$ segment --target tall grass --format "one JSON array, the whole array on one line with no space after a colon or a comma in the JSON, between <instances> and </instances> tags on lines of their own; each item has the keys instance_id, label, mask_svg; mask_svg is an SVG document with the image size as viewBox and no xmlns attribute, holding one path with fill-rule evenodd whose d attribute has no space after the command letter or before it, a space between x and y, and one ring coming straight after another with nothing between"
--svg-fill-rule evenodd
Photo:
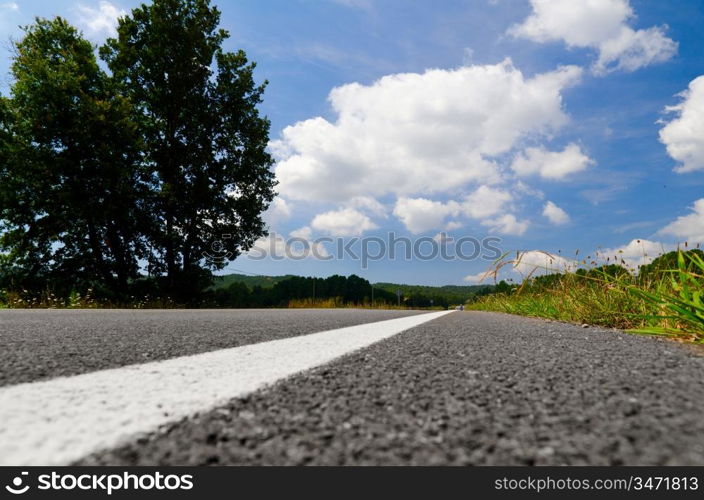
<instances>
[{"instance_id":1,"label":"tall grass","mask_svg":"<svg viewBox=\"0 0 704 500\"><path fill-rule=\"evenodd\" d=\"M677 336L683 333L691 334L696 342L704 343L704 303L701 296L704 291L704 260L697 254L677 252L677 268L668 271L669 276L654 290L632 287L630 290L632 294L653 306L657 309L657 313L646 317L651 320L658 321L659 325L636 329L637 333Z\"/></svg>"},{"instance_id":2,"label":"tall grass","mask_svg":"<svg viewBox=\"0 0 704 500\"><path fill-rule=\"evenodd\" d=\"M664 270L647 277L642 277L629 273L610 274L597 268L587 272L566 272L552 276L548 279L529 276L519 285L514 286L510 292L485 296L468 305L468 309L495 311L617 328L640 334L660 335L698 343L704 343L704 304L702 298L704 287L704 261L699 255L677 251L677 268ZM508 265L515 265L517 260L508 260L505 255L496 265L495 270Z\"/></svg>"}]
</instances>

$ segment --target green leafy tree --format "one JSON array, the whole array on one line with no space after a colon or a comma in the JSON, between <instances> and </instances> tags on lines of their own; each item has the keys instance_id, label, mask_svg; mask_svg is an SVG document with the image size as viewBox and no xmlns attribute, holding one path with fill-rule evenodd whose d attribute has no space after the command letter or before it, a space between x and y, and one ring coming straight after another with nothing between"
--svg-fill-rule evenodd
<instances>
[{"instance_id":1,"label":"green leafy tree","mask_svg":"<svg viewBox=\"0 0 704 500\"><path fill-rule=\"evenodd\" d=\"M592 278L596 278L605 281L611 281L614 279L620 279L631 276L627 268L621 265L615 264L607 264L591 269L587 273L587 275Z\"/></svg>"},{"instance_id":2,"label":"green leafy tree","mask_svg":"<svg viewBox=\"0 0 704 500\"><path fill-rule=\"evenodd\" d=\"M221 47L229 35L225 30L218 29L220 13L205 0L155 0L151 5L143 5L119 21L117 38L109 40L100 52L125 95L139 112L136 121L144 141L144 161L155 181L156 189L150 201L157 222L147 236L150 248L149 262L150 274L165 275L166 288L176 296L187 297L204 284L204 270L223 268L226 263L251 247L266 231L261 215L274 196L273 160L267 152L269 121L257 111L266 84L256 85L253 75L255 64L248 61L244 51L226 52ZM219 260L202 260L217 239L221 241L220 253L227 258Z\"/></svg>"},{"instance_id":3,"label":"green leafy tree","mask_svg":"<svg viewBox=\"0 0 704 500\"><path fill-rule=\"evenodd\" d=\"M137 261L142 251L138 223L144 219L140 204L145 184L137 167L138 151L137 132L131 120L132 109L128 101L116 93L109 77L98 66L92 45L62 18L40 19L26 28L24 37L16 44L12 72L14 79L10 96L0 99L0 250L7 252L1 261L3 286L18 288L52 288L59 292L98 284L111 293L125 293L130 279L138 273Z\"/></svg>"},{"instance_id":4,"label":"green leafy tree","mask_svg":"<svg viewBox=\"0 0 704 500\"><path fill-rule=\"evenodd\" d=\"M698 270L695 264L697 257L704 258L704 251L698 248L683 251L671 251L657 257L649 264L644 265L640 267L638 273L639 281L644 282L653 281L665 278L669 280L673 273L677 272L679 268L679 256L681 252L684 257L685 268L688 272Z\"/></svg>"}]
</instances>

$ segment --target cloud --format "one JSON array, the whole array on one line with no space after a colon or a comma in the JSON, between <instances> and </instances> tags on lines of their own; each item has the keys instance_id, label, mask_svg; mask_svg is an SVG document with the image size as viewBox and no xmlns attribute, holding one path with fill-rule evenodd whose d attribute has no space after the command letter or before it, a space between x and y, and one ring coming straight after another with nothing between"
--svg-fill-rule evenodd
<instances>
[{"instance_id":1,"label":"cloud","mask_svg":"<svg viewBox=\"0 0 704 500\"><path fill-rule=\"evenodd\" d=\"M576 261L554 254L537 250L532 250L519 253L513 264L513 269L525 277L532 275L560 273L569 271L573 271L579 266Z\"/></svg>"},{"instance_id":2,"label":"cloud","mask_svg":"<svg viewBox=\"0 0 704 500\"><path fill-rule=\"evenodd\" d=\"M376 229L378 226L371 221L370 218L357 210L350 208L344 208L339 210L326 212L315 216L311 223L313 229L324 232L332 236L346 237L347 236L358 236L368 230Z\"/></svg>"},{"instance_id":3,"label":"cloud","mask_svg":"<svg viewBox=\"0 0 704 500\"><path fill-rule=\"evenodd\" d=\"M557 254L536 250L520 252L513 261L513 270L524 277L558 273L573 272L582 267L589 267L594 265L621 264L631 271L637 271L638 267L650 263L654 259L664 253L674 249L674 245L643 239L634 239L628 243L618 247L607 249L601 249L589 256L588 262L567 258Z\"/></svg>"},{"instance_id":4,"label":"cloud","mask_svg":"<svg viewBox=\"0 0 704 500\"><path fill-rule=\"evenodd\" d=\"M411 232L416 234L441 228L449 230L461 227L461 223L455 220L445 223L447 217L458 217L463 215L473 219L486 219L502 212L505 206L512 198L511 194L504 190L487 186L481 186L465 197L462 202L451 200L445 203L424 198L414 198L402 197L397 200L393 213L405 226ZM495 227L497 231L511 233L518 231L521 225L514 226L509 219L492 219L486 224Z\"/></svg>"},{"instance_id":5,"label":"cloud","mask_svg":"<svg viewBox=\"0 0 704 500\"><path fill-rule=\"evenodd\" d=\"M569 66L527 78L507 60L495 65L477 65L448 70L435 69L424 72L387 75L370 85L348 84L332 90L328 97L337 116L334 122L319 117L299 122L284 129L280 139L271 143L271 148L278 160L276 171L280 193L289 199L343 202L358 196L376 197L390 193L400 197L447 192L471 183L490 184L501 181L500 169L494 158L512 150L524 137L549 134L563 126L568 120L562 108L562 91L577 81L582 73L579 67Z\"/></svg>"},{"instance_id":6,"label":"cloud","mask_svg":"<svg viewBox=\"0 0 704 500\"><path fill-rule=\"evenodd\" d=\"M4 1L0 0L0 29L4 32L6 37L15 30L17 29L19 14L20 16L20 7L18 3L14 1Z\"/></svg>"},{"instance_id":7,"label":"cloud","mask_svg":"<svg viewBox=\"0 0 704 500\"><path fill-rule=\"evenodd\" d=\"M521 23L511 27L508 32L515 37L529 39L540 43L561 40L569 47L592 48L598 50L598 58L591 68L595 74L603 74L617 70L631 71L670 59L677 51L678 44L666 36L662 27L635 30L626 23L635 16L628 0L531 0L533 12Z\"/></svg>"},{"instance_id":8,"label":"cloud","mask_svg":"<svg viewBox=\"0 0 704 500\"><path fill-rule=\"evenodd\" d=\"M272 232L268 235L257 240L254 245L247 253L248 256L256 260L261 260L264 255L270 258L281 259L285 258L299 260L306 258L317 258L326 259L331 256L322 243L311 240L312 230L308 227L303 227L290 233L289 238L298 238L298 241L287 241L281 235Z\"/></svg>"},{"instance_id":9,"label":"cloud","mask_svg":"<svg viewBox=\"0 0 704 500\"><path fill-rule=\"evenodd\" d=\"M519 179L513 186L513 192L524 194L524 195L539 199L541 200L545 198L545 194L540 190L533 187L529 186Z\"/></svg>"},{"instance_id":10,"label":"cloud","mask_svg":"<svg viewBox=\"0 0 704 500\"><path fill-rule=\"evenodd\" d=\"M704 243L704 197L695 201L691 208L691 213L687 215L681 216L659 231L657 234L675 236L680 242L688 242L689 244Z\"/></svg>"},{"instance_id":11,"label":"cloud","mask_svg":"<svg viewBox=\"0 0 704 500\"><path fill-rule=\"evenodd\" d=\"M270 205L266 212L262 215L264 219L269 226L274 226L281 222L290 218L292 213L291 209L292 209L291 205L284 199L277 196Z\"/></svg>"},{"instance_id":12,"label":"cloud","mask_svg":"<svg viewBox=\"0 0 704 500\"><path fill-rule=\"evenodd\" d=\"M19 12L20 8L17 2L13 1L8 1L10 2L5 2L0 4L0 10L8 10L14 12Z\"/></svg>"},{"instance_id":13,"label":"cloud","mask_svg":"<svg viewBox=\"0 0 704 500\"><path fill-rule=\"evenodd\" d=\"M90 35L105 35L112 36L116 34L116 29L118 18L127 15L127 11L123 10L106 0L101 0L96 8L82 4L77 5L78 17L78 22L85 30Z\"/></svg>"},{"instance_id":14,"label":"cloud","mask_svg":"<svg viewBox=\"0 0 704 500\"><path fill-rule=\"evenodd\" d=\"M403 197L398 199L393 212L411 233L416 234L439 228L443 226L446 218L451 215L456 215L459 211L460 207L458 203L452 201L444 203L423 198L409 198Z\"/></svg>"},{"instance_id":15,"label":"cloud","mask_svg":"<svg viewBox=\"0 0 704 500\"><path fill-rule=\"evenodd\" d=\"M464 281L473 284L477 284L486 283L490 281L493 275L484 270L483 272L468 275L463 278Z\"/></svg>"},{"instance_id":16,"label":"cloud","mask_svg":"<svg viewBox=\"0 0 704 500\"><path fill-rule=\"evenodd\" d=\"M599 48L599 57L593 68L595 74L603 74L617 70L623 70L627 72L632 72L642 67L667 61L677 53L678 44L665 35L662 27L653 27L636 31L628 27L623 27L617 37L604 41Z\"/></svg>"},{"instance_id":17,"label":"cloud","mask_svg":"<svg viewBox=\"0 0 704 500\"><path fill-rule=\"evenodd\" d=\"M489 219L482 222L482 225L489 227L492 232L496 232L500 234L520 236L524 234L530 224L526 221L520 221L512 214L506 214L493 219Z\"/></svg>"},{"instance_id":18,"label":"cloud","mask_svg":"<svg viewBox=\"0 0 704 500\"><path fill-rule=\"evenodd\" d=\"M372 197L366 196L358 196L353 198L349 201L348 206L378 217L388 218L388 215L386 207Z\"/></svg>"},{"instance_id":19,"label":"cloud","mask_svg":"<svg viewBox=\"0 0 704 500\"><path fill-rule=\"evenodd\" d=\"M311 257L320 258L326 258L330 256L330 254L321 242L313 240L312 229L307 225L289 233L289 238L296 238L305 242L309 247L311 251ZM305 255L305 244L291 243L289 246L289 250L293 255L298 256Z\"/></svg>"},{"instance_id":20,"label":"cloud","mask_svg":"<svg viewBox=\"0 0 704 500\"><path fill-rule=\"evenodd\" d=\"M625 263L625 267L632 271L643 265L647 264L660 255L674 248L674 245L669 245L659 242L642 239L634 239L627 244L616 248L599 250L599 256L600 264L606 264L605 258L610 258L610 263L616 263L621 264Z\"/></svg>"},{"instance_id":21,"label":"cloud","mask_svg":"<svg viewBox=\"0 0 704 500\"><path fill-rule=\"evenodd\" d=\"M453 237L449 236L446 232L441 232L436 234L435 234L432 239L439 245L443 246L453 241Z\"/></svg>"},{"instance_id":22,"label":"cloud","mask_svg":"<svg viewBox=\"0 0 704 500\"><path fill-rule=\"evenodd\" d=\"M298 238L306 240L312 240L312 230L309 226L305 226L290 232L289 235L292 238Z\"/></svg>"},{"instance_id":23,"label":"cloud","mask_svg":"<svg viewBox=\"0 0 704 500\"><path fill-rule=\"evenodd\" d=\"M543 178L554 180L561 180L571 174L584 170L595 162L583 153L577 144L571 143L565 147L565 149L559 152L546 151L543 147L536 147L528 148L516 157L511 165L511 169L520 176L538 175Z\"/></svg>"},{"instance_id":24,"label":"cloud","mask_svg":"<svg viewBox=\"0 0 704 500\"><path fill-rule=\"evenodd\" d=\"M666 108L667 111L674 112L678 115L661 129L659 135L660 140L666 147L668 153L672 158L681 163L674 171L681 173L704 170L704 76L699 76L690 82L687 90L681 93L682 100L680 104Z\"/></svg>"},{"instance_id":25,"label":"cloud","mask_svg":"<svg viewBox=\"0 0 704 500\"><path fill-rule=\"evenodd\" d=\"M512 195L506 191L486 186L481 186L468 196L462 205L463 212L470 217L475 218L485 218L499 213L507 202L511 201Z\"/></svg>"},{"instance_id":26,"label":"cloud","mask_svg":"<svg viewBox=\"0 0 704 500\"><path fill-rule=\"evenodd\" d=\"M567 224L570 220L569 215L561 208L556 205L551 201L548 201L544 207L543 216L547 217L550 222L555 225L562 225Z\"/></svg>"}]
</instances>

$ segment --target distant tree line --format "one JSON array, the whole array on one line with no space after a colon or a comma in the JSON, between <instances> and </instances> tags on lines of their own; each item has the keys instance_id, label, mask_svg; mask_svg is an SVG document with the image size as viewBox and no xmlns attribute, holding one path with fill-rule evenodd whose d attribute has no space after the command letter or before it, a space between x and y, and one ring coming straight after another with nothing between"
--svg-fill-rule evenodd
<instances>
[{"instance_id":1,"label":"distant tree line","mask_svg":"<svg viewBox=\"0 0 704 500\"><path fill-rule=\"evenodd\" d=\"M287 306L291 300L315 299L319 300L337 298L344 304L362 304L371 302L371 282L354 275L348 277L337 275L326 278L320 278L292 276L276 282L272 287L263 287L257 284L251 288L242 282L235 282L225 287L216 289L213 293L213 299L216 305L224 307L260 307ZM391 294L387 294L383 297L379 297L380 301L392 299Z\"/></svg>"},{"instance_id":2,"label":"distant tree line","mask_svg":"<svg viewBox=\"0 0 704 500\"><path fill-rule=\"evenodd\" d=\"M63 18L41 19L24 28L24 37L13 45L12 78L10 95L0 97L0 289L36 292L49 290L63 297L76 290L120 301L148 289L183 302L191 300L211 283L211 271L222 268L267 233L261 215L274 196L273 160L267 152L269 121L258 112L265 84L254 83L254 66L242 51L228 52L221 48L229 33L218 28L221 13L206 0L153 0L120 19L116 35L98 49L104 66L98 64L94 46ZM218 259L203 259L216 240L220 242Z\"/></svg>"},{"instance_id":3,"label":"distant tree line","mask_svg":"<svg viewBox=\"0 0 704 500\"><path fill-rule=\"evenodd\" d=\"M412 287L407 285L377 284L373 285L367 280L355 275L347 276L335 275L325 278L291 276L276 280L273 285L264 287L260 285L248 286L245 281L255 282L259 280L234 281L222 287L209 291L207 299L217 306L224 307L279 307L286 306L292 301L336 299L340 304L351 305L394 305L399 304L404 307L417 308L439 307L444 308L465 303L471 297L469 293L458 295L444 293L441 287L418 287L426 292L411 291ZM477 287L477 293L492 287ZM404 288L399 297L395 291ZM395 287L392 291L387 287Z\"/></svg>"},{"instance_id":4,"label":"distant tree line","mask_svg":"<svg viewBox=\"0 0 704 500\"><path fill-rule=\"evenodd\" d=\"M477 295L485 293L493 287L492 285L466 285L462 286L454 285L437 286L415 285L387 283L381 282L374 285L382 289L395 294L398 291L411 302L420 304L437 305L444 307L463 304L472 297Z\"/></svg>"},{"instance_id":5,"label":"distant tree line","mask_svg":"<svg viewBox=\"0 0 704 500\"><path fill-rule=\"evenodd\" d=\"M678 269L678 251L672 251L659 256L650 263L646 265L640 266L638 274L641 280L652 279L657 279L668 275L673 270ZM701 258L704 258L704 251L697 248L683 251L684 256L688 254L696 255ZM699 271L690 259L685 258L685 268L690 271L695 272Z\"/></svg>"}]
</instances>

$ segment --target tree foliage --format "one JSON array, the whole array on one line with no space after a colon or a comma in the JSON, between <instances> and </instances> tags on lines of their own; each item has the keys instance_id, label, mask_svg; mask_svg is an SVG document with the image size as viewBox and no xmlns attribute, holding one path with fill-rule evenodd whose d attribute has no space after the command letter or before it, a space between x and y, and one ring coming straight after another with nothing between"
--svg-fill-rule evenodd
<instances>
[{"instance_id":1,"label":"tree foliage","mask_svg":"<svg viewBox=\"0 0 704 500\"><path fill-rule=\"evenodd\" d=\"M232 274L216 277L212 294L216 305L231 307L254 307L285 306L290 300L305 300L309 299L322 300L333 298L344 304L372 304L378 305L385 304L394 305L398 303L407 307L447 307L461 304L492 291L494 285L444 286L440 287L386 283L372 283L354 274L348 277L337 275L324 278L293 276L248 276L240 274ZM397 296L397 291L401 291L400 302Z\"/></svg>"},{"instance_id":2,"label":"tree foliage","mask_svg":"<svg viewBox=\"0 0 704 500\"><path fill-rule=\"evenodd\" d=\"M638 272L638 276L641 281L652 280L658 280L664 277L669 279L674 271L678 270L678 263L679 251L671 251L657 257L651 263L641 266ZM685 269L691 271L697 270L693 260L689 256L697 256L704 259L704 252L700 249L692 249L681 252L685 258Z\"/></svg>"},{"instance_id":3,"label":"tree foliage","mask_svg":"<svg viewBox=\"0 0 704 500\"><path fill-rule=\"evenodd\" d=\"M248 61L244 52L224 52L221 45L229 34L218 28L220 13L205 0L158 0L149 5L143 5L119 22L117 38L109 40L100 51L125 95L140 113L136 118L145 146L145 159L155 183L152 213L159 222L148 235L150 246L149 262L153 273L166 273L168 287L176 293L189 290L194 277L201 275L201 265L218 269L227 262L223 260L200 261L216 239L222 242L222 250L232 259L251 247L256 239L266 234L261 215L273 198L274 179L270 168L273 162L267 151L269 122L257 113L265 85L256 85L253 75L255 64Z\"/></svg>"},{"instance_id":4,"label":"tree foliage","mask_svg":"<svg viewBox=\"0 0 704 500\"><path fill-rule=\"evenodd\" d=\"M99 49L110 72L99 67L93 46L63 19L38 19L15 46L11 95L0 98L0 253L0 287L53 289L60 293L88 287L98 288L108 295L125 296L145 272L156 282L161 292L186 303L210 283L210 269L218 269L251 247L267 231L261 215L275 195L271 158L267 152L269 121L258 113L265 85L255 84L254 67L243 52L227 52L221 47L229 34L218 28L220 13L206 0L155 0L119 20L117 36ZM222 242L220 259L203 259L216 240Z\"/></svg>"},{"instance_id":5,"label":"tree foliage","mask_svg":"<svg viewBox=\"0 0 704 500\"><path fill-rule=\"evenodd\" d=\"M356 275L345 276L335 275L325 278L290 276L275 282L273 286L263 287L259 285L255 285L250 288L242 281L235 281L212 292L212 299L216 305L227 307L286 307L290 301L311 299L316 300L337 299L343 304L358 305L371 303L372 287L370 282ZM374 287L374 304L396 304L396 294ZM414 307L421 307L420 303Z\"/></svg>"},{"instance_id":6,"label":"tree foliage","mask_svg":"<svg viewBox=\"0 0 704 500\"><path fill-rule=\"evenodd\" d=\"M2 226L1 246L8 251L3 263L3 278L16 286L29 287L52 283L60 287L100 285L110 290L125 290L129 279L135 276L143 248L137 222L143 219L144 182L138 164L138 136L132 120L130 103L116 93L112 81L98 66L92 46L62 18L40 20L26 28L24 37L15 47L16 53L12 66L14 81L11 98L2 98L0 109L0 219Z\"/></svg>"}]
</instances>

